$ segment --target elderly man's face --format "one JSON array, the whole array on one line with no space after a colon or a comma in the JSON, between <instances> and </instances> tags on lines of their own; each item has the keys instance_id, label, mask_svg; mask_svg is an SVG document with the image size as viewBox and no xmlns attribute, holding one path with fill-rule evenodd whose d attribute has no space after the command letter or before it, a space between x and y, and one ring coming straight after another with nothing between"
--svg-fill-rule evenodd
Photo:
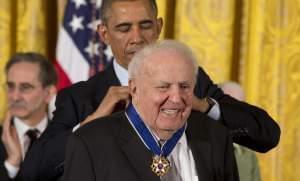
<instances>
[{"instance_id":1,"label":"elderly man's face","mask_svg":"<svg viewBox=\"0 0 300 181\"><path fill-rule=\"evenodd\" d=\"M7 93L8 97L9 109L12 115L26 120L30 119L38 115L46 114L46 106L50 99L50 94L48 88L44 88L41 83L39 79L39 74L40 70L39 65L31 63L23 62L15 64L8 70L7 79Z\"/></svg>"},{"instance_id":2,"label":"elderly man's face","mask_svg":"<svg viewBox=\"0 0 300 181\"><path fill-rule=\"evenodd\" d=\"M146 58L146 65L142 67L137 77L129 82L133 103L144 121L161 139L168 139L170 136L184 125L192 109L192 103L193 91L195 83L195 75L193 72L193 66L191 62L186 60L186 58L173 50L163 51L158 51Z\"/></svg>"},{"instance_id":3,"label":"elderly man's face","mask_svg":"<svg viewBox=\"0 0 300 181\"><path fill-rule=\"evenodd\" d=\"M98 31L100 36L105 43L111 46L114 55L119 64L126 68L127 68L129 63L135 52L139 51L143 47L148 44L157 40L161 31L162 23L162 19L157 19L151 9L150 4L148 0L139 0L135 1L129 1L117 2L113 3L111 8L109 12L108 20L106 25L103 24L99 26L99 30Z\"/></svg>"}]
</instances>

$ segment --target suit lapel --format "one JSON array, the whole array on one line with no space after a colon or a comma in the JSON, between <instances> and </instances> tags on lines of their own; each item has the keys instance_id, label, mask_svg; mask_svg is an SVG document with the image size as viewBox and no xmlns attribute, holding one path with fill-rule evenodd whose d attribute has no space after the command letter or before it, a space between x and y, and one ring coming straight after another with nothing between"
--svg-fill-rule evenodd
<instances>
[{"instance_id":1,"label":"suit lapel","mask_svg":"<svg viewBox=\"0 0 300 181\"><path fill-rule=\"evenodd\" d=\"M187 140L190 147L192 151L195 162L197 172L199 180L207 180L205 181L213 180L213 176L212 171L213 165L211 145L209 141L209 134L206 132L210 130L209 129L205 121L202 121L202 119L207 119L201 114L192 114L189 119L188 123L188 127L186 131ZM150 167L152 160L152 154L146 147L142 142L128 121L124 114L120 123L122 124L120 132L119 142L120 146L133 169L137 176L138 180L151 181L159 181L160 179L152 172Z\"/></svg>"},{"instance_id":2,"label":"suit lapel","mask_svg":"<svg viewBox=\"0 0 300 181\"><path fill-rule=\"evenodd\" d=\"M117 76L113 67L113 63L111 63L104 71L100 73L96 81L96 90L100 90L104 88L109 88L111 86L116 85L114 86L119 86L121 85L119 80L118 80ZM101 82L100 84L99 80L100 78Z\"/></svg>"},{"instance_id":3,"label":"suit lapel","mask_svg":"<svg viewBox=\"0 0 300 181\"><path fill-rule=\"evenodd\" d=\"M193 155L195 162L198 178L199 180L203 180L208 181L212 179L211 174L211 152L210 143L201 141L203 142L192 144L194 143L191 143L191 147Z\"/></svg>"},{"instance_id":4,"label":"suit lapel","mask_svg":"<svg viewBox=\"0 0 300 181\"><path fill-rule=\"evenodd\" d=\"M152 162L152 154L146 147L142 142L128 121L125 115L123 117L122 125L122 129L120 133L119 142L121 148L129 161L129 163L132 167L132 168L136 173L138 180L149 181L158 181L160 180L151 170L150 166Z\"/></svg>"},{"instance_id":5,"label":"suit lapel","mask_svg":"<svg viewBox=\"0 0 300 181\"><path fill-rule=\"evenodd\" d=\"M187 140L190 147L192 151L195 162L197 172L199 180L203 180L208 181L213 179L212 171L211 168L213 168L212 163L213 160L211 160L212 156L211 144L209 140L207 132L209 129L201 120L203 116L197 114L196 117L193 115L190 116L188 123L188 127L186 131Z\"/></svg>"}]
</instances>

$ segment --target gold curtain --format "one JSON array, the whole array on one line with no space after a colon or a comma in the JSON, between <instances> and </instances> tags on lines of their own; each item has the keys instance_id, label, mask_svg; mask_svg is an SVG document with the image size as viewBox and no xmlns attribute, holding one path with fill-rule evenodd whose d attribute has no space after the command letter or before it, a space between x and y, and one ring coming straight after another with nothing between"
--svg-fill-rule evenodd
<instances>
[{"instance_id":1,"label":"gold curtain","mask_svg":"<svg viewBox=\"0 0 300 181\"><path fill-rule=\"evenodd\" d=\"M38 52L53 60L57 30L57 14L55 1L51 0L0 0L0 85L1 83L0 92L0 120L2 120L6 109L4 85L5 83L5 79L4 66L7 61L15 52L32 51Z\"/></svg>"},{"instance_id":2,"label":"gold curtain","mask_svg":"<svg viewBox=\"0 0 300 181\"><path fill-rule=\"evenodd\" d=\"M300 176L299 165L300 167L300 152L299 148L300 144L299 140L300 136L300 110L298 106L298 101L300 98L300 34L300 15L299 11L300 5L300 0L254 0L250 1L245 1L245 24L243 25L245 29L243 45L245 51L241 54L242 70L241 79L243 84L247 91L247 100L250 102L265 108L280 124L282 132L281 140L279 146L275 149L267 154L260 154L261 171L264 179L270 181L286 181L284 180L294 181L299 180Z\"/></svg>"},{"instance_id":3,"label":"gold curtain","mask_svg":"<svg viewBox=\"0 0 300 181\"><path fill-rule=\"evenodd\" d=\"M157 4L159 8L158 15L158 16L163 18L164 22L163 21L164 25L161 33L161 37L159 38L163 38L161 39L165 38L166 23L167 17L167 5L168 1L166 0L157 0Z\"/></svg>"},{"instance_id":4,"label":"gold curtain","mask_svg":"<svg viewBox=\"0 0 300 181\"><path fill-rule=\"evenodd\" d=\"M5 83L5 79L4 68L6 62L10 55L11 49L11 45L10 47L11 42L10 31L11 28L10 23L12 21L11 12L10 14L11 6L11 2L6 0L1 0L0 3L0 86L0 120L4 119L3 118L4 113L6 109L4 83Z\"/></svg>"},{"instance_id":5,"label":"gold curtain","mask_svg":"<svg viewBox=\"0 0 300 181\"><path fill-rule=\"evenodd\" d=\"M16 14L16 18L14 19L16 22L15 32L11 33L14 33L16 37L16 43L15 47L17 52L22 51L36 51L45 55L47 51L46 38L46 25L45 27L46 18L45 14L46 10L45 3L40 0L27 0L25 1L19 0L17 4Z\"/></svg>"},{"instance_id":6,"label":"gold curtain","mask_svg":"<svg viewBox=\"0 0 300 181\"><path fill-rule=\"evenodd\" d=\"M280 125L282 131L280 144L273 150L265 154L259 154L259 158L261 169L262 180L275 181L297 181L300 177L300 171L297 169L300 165L300 141L300 110L297 103L300 97L300 15L299 11L300 7L300 0L253 0L249 1L243 0L166 0L168 9L162 8L168 15L164 21L168 26L164 33L164 37L170 37L184 42L191 46L199 59L199 63L203 66L210 76L216 83L228 80L234 80L240 82L246 91L246 100L251 103L261 107L268 111L272 116Z\"/></svg>"},{"instance_id":7,"label":"gold curtain","mask_svg":"<svg viewBox=\"0 0 300 181\"><path fill-rule=\"evenodd\" d=\"M215 81L220 82L230 79L231 60L232 56L231 52L232 48L233 17L234 13L233 9L234 7L234 0L181 0L176 3L175 27L174 38L184 42L191 46L194 52L197 56L199 62L211 76Z\"/></svg>"}]
</instances>

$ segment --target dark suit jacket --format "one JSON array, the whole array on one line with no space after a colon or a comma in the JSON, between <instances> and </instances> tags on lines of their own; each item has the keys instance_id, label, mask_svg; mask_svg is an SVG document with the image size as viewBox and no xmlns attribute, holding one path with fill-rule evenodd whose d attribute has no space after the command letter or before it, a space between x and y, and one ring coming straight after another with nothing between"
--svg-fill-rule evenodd
<instances>
[{"instance_id":1,"label":"dark suit jacket","mask_svg":"<svg viewBox=\"0 0 300 181\"><path fill-rule=\"evenodd\" d=\"M7 153L3 143L1 139L0 140L0 181L21 181L25 180L21 177L20 172L23 169L19 170L19 172L16 177L17 178L11 179L9 178L7 170L4 165L4 163L7 158ZM2 134L2 128L0 125L0 138ZM28 167L32 167L31 165L27 165ZM22 167L23 162L20 167L22 168ZM51 120L48 120L48 124L50 121ZM26 155L27 157L27 154Z\"/></svg>"},{"instance_id":2,"label":"dark suit jacket","mask_svg":"<svg viewBox=\"0 0 300 181\"><path fill-rule=\"evenodd\" d=\"M101 181L99 180L114 181L120 180L127 181L159 181L160 179L152 172L150 167L152 160L152 153L146 148L128 121L123 111L110 116L102 118L78 130L71 136L67 147L66 160L66 166L63 181ZM232 142L227 132L226 128L210 120L203 113L195 112L190 117L188 121L188 127L186 131L188 144L192 151L195 161L196 169L198 174L199 180L212 181L239 181L237 169L234 157Z\"/></svg>"},{"instance_id":3,"label":"dark suit jacket","mask_svg":"<svg viewBox=\"0 0 300 181\"><path fill-rule=\"evenodd\" d=\"M0 181L22 181L22 180L19 175L18 173L16 177L17 178L11 179L9 178L7 169L5 168L4 163L7 158L7 153L3 143L1 139L0 140ZM0 127L0 137L2 134L2 127Z\"/></svg>"},{"instance_id":4,"label":"dark suit jacket","mask_svg":"<svg viewBox=\"0 0 300 181\"><path fill-rule=\"evenodd\" d=\"M95 75L87 81L81 82L65 89L58 94L56 102L56 109L53 120L48 127L37 143L35 143L27 155L23 164L24 168L21 173L23 176L24 180L54 180L62 174L66 141L74 126L84 119L90 114L94 112L105 96L110 86L116 85L120 85L112 66L111 64L106 70ZM221 115L222 119L218 121L227 127L232 135L233 141L260 152L265 152L278 145L280 134L280 129L276 123L264 110L246 103L238 101L223 93L210 79L203 69L199 68L197 79L197 84L195 88L195 95L201 98L208 96L213 98L218 101L221 109Z\"/></svg>"},{"instance_id":5,"label":"dark suit jacket","mask_svg":"<svg viewBox=\"0 0 300 181\"><path fill-rule=\"evenodd\" d=\"M7 157L7 153L4 146L2 141L0 139L0 180L3 181L8 181L10 180L8 176L7 171L4 165L4 163ZM2 135L2 127L0 127L0 135Z\"/></svg>"}]
</instances>

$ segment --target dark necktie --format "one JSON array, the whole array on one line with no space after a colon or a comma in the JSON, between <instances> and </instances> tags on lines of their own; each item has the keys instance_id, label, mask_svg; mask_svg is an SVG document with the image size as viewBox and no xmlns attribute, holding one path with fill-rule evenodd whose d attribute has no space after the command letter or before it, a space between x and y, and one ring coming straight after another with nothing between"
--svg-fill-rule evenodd
<instances>
[{"instance_id":1,"label":"dark necktie","mask_svg":"<svg viewBox=\"0 0 300 181\"><path fill-rule=\"evenodd\" d=\"M28 136L29 140L29 145L27 151L31 148L32 144L37 140L39 132L39 130L35 129L31 129L27 131L26 134Z\"/></svg>"}]
</instances>

